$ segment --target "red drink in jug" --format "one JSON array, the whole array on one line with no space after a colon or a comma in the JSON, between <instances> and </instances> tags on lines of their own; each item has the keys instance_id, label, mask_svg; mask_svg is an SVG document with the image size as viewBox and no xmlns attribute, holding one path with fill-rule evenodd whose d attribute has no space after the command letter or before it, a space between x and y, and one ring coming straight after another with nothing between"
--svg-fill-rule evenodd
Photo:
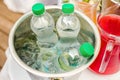
<instances>
[{"instance_id":1,"label":"red drink in jug","mask_svg":"<svg viewBox=\"0 0 120 80\"><path fill-rule=\"evenodd\" d=\"M98 24L100 28L101 40L101 48L98 56L95 61L90 67L91 70L97 73L102 74L112 74L118 72L120 69L120 15L112 14L106 14L108 15L101 16L99 17Z\"/></svg>"}]
</instances>

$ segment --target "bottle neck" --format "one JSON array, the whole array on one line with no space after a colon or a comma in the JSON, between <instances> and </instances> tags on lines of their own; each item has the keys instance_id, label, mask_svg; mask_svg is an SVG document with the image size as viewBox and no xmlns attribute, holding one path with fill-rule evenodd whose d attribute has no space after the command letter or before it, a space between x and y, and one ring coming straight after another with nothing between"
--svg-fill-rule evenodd
<instances>
[{"instance_id":1,"label":"bottle neck","mask_svg":"<svg viewBox=\"0 0 120 80\"><path fill-rule=\"evenodd\" d=\"M33 16L38 17L44 16L43 15L47 12L42 13L44 14L37 15L33 14Z\"/></svg>"},{"instance_id":2,"label":"bottle neck","mask_svg":"<svg viewBox=\"0 0 120 80\"><path fill-rule=\"evenodd\" d=\"M68 16L74 15L74 13L68 13L70 14L66 13L62 13L63 15Z\"/></svg>"}]
</instances>

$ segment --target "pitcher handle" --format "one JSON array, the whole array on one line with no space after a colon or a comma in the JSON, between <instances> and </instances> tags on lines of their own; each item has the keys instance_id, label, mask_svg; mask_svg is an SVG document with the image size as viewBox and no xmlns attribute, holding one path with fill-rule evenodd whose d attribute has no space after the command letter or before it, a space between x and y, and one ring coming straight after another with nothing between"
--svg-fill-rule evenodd
<instances>
[{"instance_id":1,"label":"pitcher handle","mask_svg":"<svg viewBox=\"0 0 120 80\"><path fill-rule=\"evenodd\" d=\"M109 62L112 55L112 51L114 47L114 41L113 40L109 40L107 43L106 47L102 60L99 70L100 73L104 73L107 67Z\"/></svg>"}]
</instances>

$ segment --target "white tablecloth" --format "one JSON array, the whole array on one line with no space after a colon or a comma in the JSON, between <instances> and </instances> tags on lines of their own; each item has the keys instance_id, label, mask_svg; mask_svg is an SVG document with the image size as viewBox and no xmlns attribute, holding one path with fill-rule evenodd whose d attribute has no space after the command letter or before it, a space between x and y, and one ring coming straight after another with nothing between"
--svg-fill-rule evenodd
<instances>
[{"instance_id":1,"label":"white tablecloth","mask_svg":"<svg viewBox=\"0 0 120 80\"><path fill-rule=\"evenodd\" d=\"M37 2L44 3L46 5L51 5L58 4L58 0L4 0L4 2L9 9L15 12L18 12L25 13L31 10L32 5L36 3Z\"/></svg>"},{"instance_id":2,"label":"white tablecloth","mask_svg":"<svg viewBox=\"0 0 120 80\"><path fill-rule=\"evenodd\" d=\"M0 80L31 80L27 72L20 67L14 60L11 56L10 53L9 48L6 52L7 60L3 68L0 73ZM80 74L79 79L80 80L120 80L120 72L117 73L113 75L109 75L105 76L107 75L102 75L96 74L87 69L85 70ZM73 79L75 79L74 77Z\"/></svg>"}]
</instances>

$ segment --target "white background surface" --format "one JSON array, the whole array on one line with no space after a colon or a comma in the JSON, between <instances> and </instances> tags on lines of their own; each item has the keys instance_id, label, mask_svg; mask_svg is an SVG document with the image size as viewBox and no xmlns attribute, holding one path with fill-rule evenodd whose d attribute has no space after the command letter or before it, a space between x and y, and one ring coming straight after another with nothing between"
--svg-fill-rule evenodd
<instances>
[{"instance_id":1,"label":"white background surface","mask_svg":"<svg viewBox=\"0 0 120 80\"><path fill-rule=\"evenodd\" d=\"M12 58L10 54L9 56L10 53L8 49L6 52L7 60L1 72L0 73L0 80L31 80L27 72L24 70L19 66L18 65ZM33 3L34 3L36 2L33 0L4 0L5 3L9 8L10 9L16 12L20 12L24 13L30 10L31 7ZM117 74L107 76L105 75L99 75L92 72L87 69L85 70L84 70L78 78L80 79L78 80L120 80L120 72L116 73ZM36 1L40 1L46 4L50 4L51 1L52 1L52 4L56 4L57 2L57 0L40 0L36 0ZM75 75L73 79L75 80L76 76ZM48 3L44 2L46 1L50 1ZM27 3L27 7L26 5Z\"/></svg>"},{"instance_id":2,"label":"white background surface","mask_svg":"<svg viewBox=\"0 0 120 80\"><path fill-rule=\"evenodd\" d=\"M13 59L10 54L9 50L6 51L7 56L6 54L7 58L7 60L3 68L0 73L0 80L31 80L27 72L20 67ZM78 78L80 79L78 80L120 80L120 70L118 73L111 75L109 75L105 76L107 75L102 75L96 74L87 69L83 71ZM77 78L76 77L75 75L73 79Z\"/></svg>"},{"instance_id":3,"label":"white background surface","mask_svg":"<svg viewBox=\"0 0 120 80\"><path fill-rule=\"evenodd\" d=\"M46 5L53 5L58 3L58 0L4 0L4 2L9 9L15 12L25 13L31 10L32 5L37 2L40 2L45 4Z\"/></svg>"}]
</instances>

